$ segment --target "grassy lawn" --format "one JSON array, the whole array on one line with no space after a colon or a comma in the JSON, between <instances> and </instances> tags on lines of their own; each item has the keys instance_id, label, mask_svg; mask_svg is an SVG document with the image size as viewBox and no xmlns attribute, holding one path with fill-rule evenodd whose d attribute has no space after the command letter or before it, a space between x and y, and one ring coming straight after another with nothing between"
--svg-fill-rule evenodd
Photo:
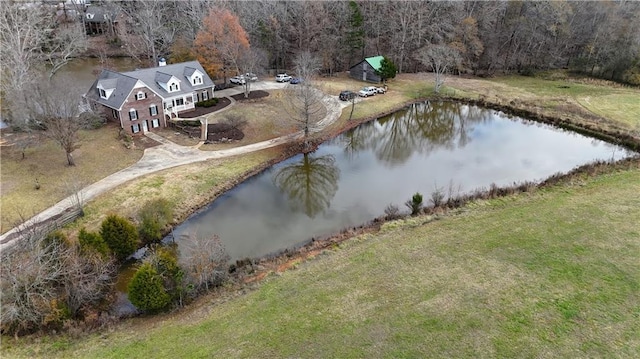
<instances>
[{"instance_id":1,"label":"grassy lawn","mask_svg":"<svg viewBox=\"0 0 640 359\"><path fill-rule=\"evenodd\" d=\"M2 346L7 357L58 357L115 358L148 357L300 358L503 357L638 357L640 353L640 261L640 196L640 169L636 168L551 188L536 193L477 203L456 215L427 223L424 217L390 223L378 234L361 236L281 274L268 277L258 288L233 300L216 303L205 298L191 308L150 321L144 318L121 324L119 330L84 339L46 338L36 344L4 338Z\"/></svg>"},{"instance_id":2,"label":"grassy lawn","mask_svg":"<svg viewBox=\"0 0 640 359\"><path fill-rule=\"evenodd\" d=\"M53 140L42 139L26 151L26 158L22 160L20 151L9 145L18 134L2 134L3 144L1 150L0 163L1 169L0 174L2 201L1 222L1 231L6 232L19 220L21 215L28 218L70 195L77 189L97 181L134 163L141 158L143 151L139 149L127 149L117 138L118 129L114 126L110 125L96 130L83 131L79 133L80 147L72 153L76 162L76 167L67 167L66 154ZM35 189L36 178L40 185L40 190Z\"/></svg>"},{"instance_id":3,"label":"grassy lawn","mask_svg":"<svg viewBox=\"0 0 640 359\"><path fill-rule=\"evenodd\" d=\"M126 217L135 218L139 210L146 201L159 197L167 199L175 205L174 215L177 220L183 218L195 209L210 201L214 193L234 179L248 171L276 157L280 153L278 148L274 148L241 156L203 162L178 167L162 171L131 181L119 186L117 190L102 195L85 205L85 216L79 219L69 226L71 236L75 235L76 230L83 226L91 230L97 230L102 220L110 213L115 213Z\"/></svg>"}]
</instances>

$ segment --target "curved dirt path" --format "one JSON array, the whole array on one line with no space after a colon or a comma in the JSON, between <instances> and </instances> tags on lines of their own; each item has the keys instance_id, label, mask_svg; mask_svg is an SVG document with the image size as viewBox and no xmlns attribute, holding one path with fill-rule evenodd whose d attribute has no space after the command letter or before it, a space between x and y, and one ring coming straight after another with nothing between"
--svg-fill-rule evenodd
<instances>
[{"instance_id":1,"label":"curved dirt path","mask_svg":"<svg viewBox=\"0 0 640 359\"><path fill-rule=\"evenodd\" d=\"M131 166L110 175L82 189L76 195L72 195L59 202L29 219L22 227L28 227L50 219L74 207L78 197L85 202L89 201L106 192L128 181L159 171L179 166L208 160L234 156L254 152L288 143L300 138L304 135L302 130L293 134L279 137L273 139L235 148L215 151L202 151L194 147L181 146L151 132L144 134L162 145L146 149L141 159ZM342 109L350 104L338 100L336 96L324 95L323 102L326 107L326 116L311 128L311 132L319 132L334 122L340 117ZM18 228L14 228L0 236L0 251L10 248L20 236ZM252 84L251 90L265 90L282 89L287 85L269 81ZM241 87L216 91L217 97L230 97L243 92ZM230 105L220 111L227 109L233 105L235 101Z\"/></svg>"}]
</instances>

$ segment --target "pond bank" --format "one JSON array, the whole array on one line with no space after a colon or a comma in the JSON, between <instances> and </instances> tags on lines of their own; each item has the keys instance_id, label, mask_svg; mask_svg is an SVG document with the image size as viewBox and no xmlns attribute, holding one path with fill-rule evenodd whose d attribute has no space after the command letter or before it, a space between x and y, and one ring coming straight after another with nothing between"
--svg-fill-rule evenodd
<instances>
[{"instance_id":1,"label":"pond bank","mask_svg":"<svg viewBox=\"0 0 640 359\"><path fill-rule=\"evenodd\" d=\"M272 268L272 261L281 262L283 258L296 257L301 254L320 248L326 248L336 238L343 240L357 234L360 229L368 231L375 229L376 223L382 220L378 219L373 223L368 223L339 231L324 238L316 238L291 249L278 252L274 255L256 259L246 258L238 261L237 267L249 266L249 271L254 272L254 263L269 263ZM305 147L299 143L285 148L279 157L261 165L256 168L245 173L218 190L210 196L211 200L192 207L192 211L183 214L179 222L181 222L192 214L203 210L202 206L206 205L237 185L249 179L262 173L271 166L298 154L305 152ZM470 200L477 198L493 198L497 196L503 196L519 192L526 192L533 188L540 186L548 186L556 176L552 176L538 184L533 182L527 183L520 183L514 186L502 187L493 187L484 191L477 191L468 196L464 196L453 201L455 208L462 206ZM344 132L361 124L394 112L416 102L426 101L424 98L405 102L384 113L349 122L345 125L312 139L313 147ZM622 145L631 149L638 148L635 142L618 141L615 133L605 133L598 136L593 136L591 132L583 131L582 133ZM567 126L559 126L560 121L554 121L553 118L542 116L531 116L529 119L567 129L573 129ZM579 168L575 173L593 172L593 168L607 167L609 163L600 163L593 165L586 165ZM468 101L458 99L447 99L445 100L471 104L478 104L470 100ZM506 108L504 109L508 114L513 112ZM567 176L575 175L572 170ZM485 106L496 110L495 106ZM452 203L447 203L446 206L452 206ZM428 100L442 100L432 98ZM323 242L328 240L329 244Z\"/></svg>"}]
</instances>

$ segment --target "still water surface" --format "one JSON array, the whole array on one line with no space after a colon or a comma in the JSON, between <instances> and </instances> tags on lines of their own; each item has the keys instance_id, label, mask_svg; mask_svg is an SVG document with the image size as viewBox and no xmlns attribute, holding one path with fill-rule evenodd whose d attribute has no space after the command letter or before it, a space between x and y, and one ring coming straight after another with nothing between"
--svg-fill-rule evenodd
<instances>
[{"instance_id":1,"label":"still water surface","mask_svg":"<svg viewBox=\"0 0 640 359\"><path fill-rule=\"evenodd\" d=\"M314 153L296 156L243 183L225 194L175 228L174 237L181 249L186 250L187 236L219 236L231 258L259 257L301 244L310 239L329 235L345 228L362 224L384 214L385 206L393 204L406 211L403 203L417 192L423 193L426 203L435 188L462 193L493 184L506 185L522 181L541 180L558 172L566 172L577 166L597 160L617 160L632 154L623 149L601 141L518 118L511 119L500 112L456 103L424 102L363 125L324 144Z\"/></svg>"}]
</instances>

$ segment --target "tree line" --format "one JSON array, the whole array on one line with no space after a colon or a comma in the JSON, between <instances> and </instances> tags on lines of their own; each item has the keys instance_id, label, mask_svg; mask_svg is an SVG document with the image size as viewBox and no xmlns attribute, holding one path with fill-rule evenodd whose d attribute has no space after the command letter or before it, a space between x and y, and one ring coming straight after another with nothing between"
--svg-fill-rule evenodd
<instances>
[{"instance_id":1,"label":"tree line","mask_svg":"<svg viewBox=\"0 0 640 359\"><path fill-rule=\"evenodd\" d=\"M419 53L430 48L455 52L459 59L452 71L490 76L498 73L518 71L524 73L542 69L569 68L595 76L640 85L640 8L640 3L632 1L449 1L246 1L213 0L215 1L139 2L125 3L130 24L142 24L146 26L132 26L126 30L147 39L149 45L146 49L139 47L139 53L156 62L158 54L179 59L199 48L198 33L208 26L207 16L213 10L218 20L231 16L237 17L242 30L230 30L242 33L235 45L245 46L245 34L250 46L264 55L264 69L290 69L296 53L307 51L321 60L322 72L344 71L367 56L384 55L397 64L399 73L432 70L421 61ZM155 14L151 26L145 25L149 12Z\"/></svg>"}]
</instances>

